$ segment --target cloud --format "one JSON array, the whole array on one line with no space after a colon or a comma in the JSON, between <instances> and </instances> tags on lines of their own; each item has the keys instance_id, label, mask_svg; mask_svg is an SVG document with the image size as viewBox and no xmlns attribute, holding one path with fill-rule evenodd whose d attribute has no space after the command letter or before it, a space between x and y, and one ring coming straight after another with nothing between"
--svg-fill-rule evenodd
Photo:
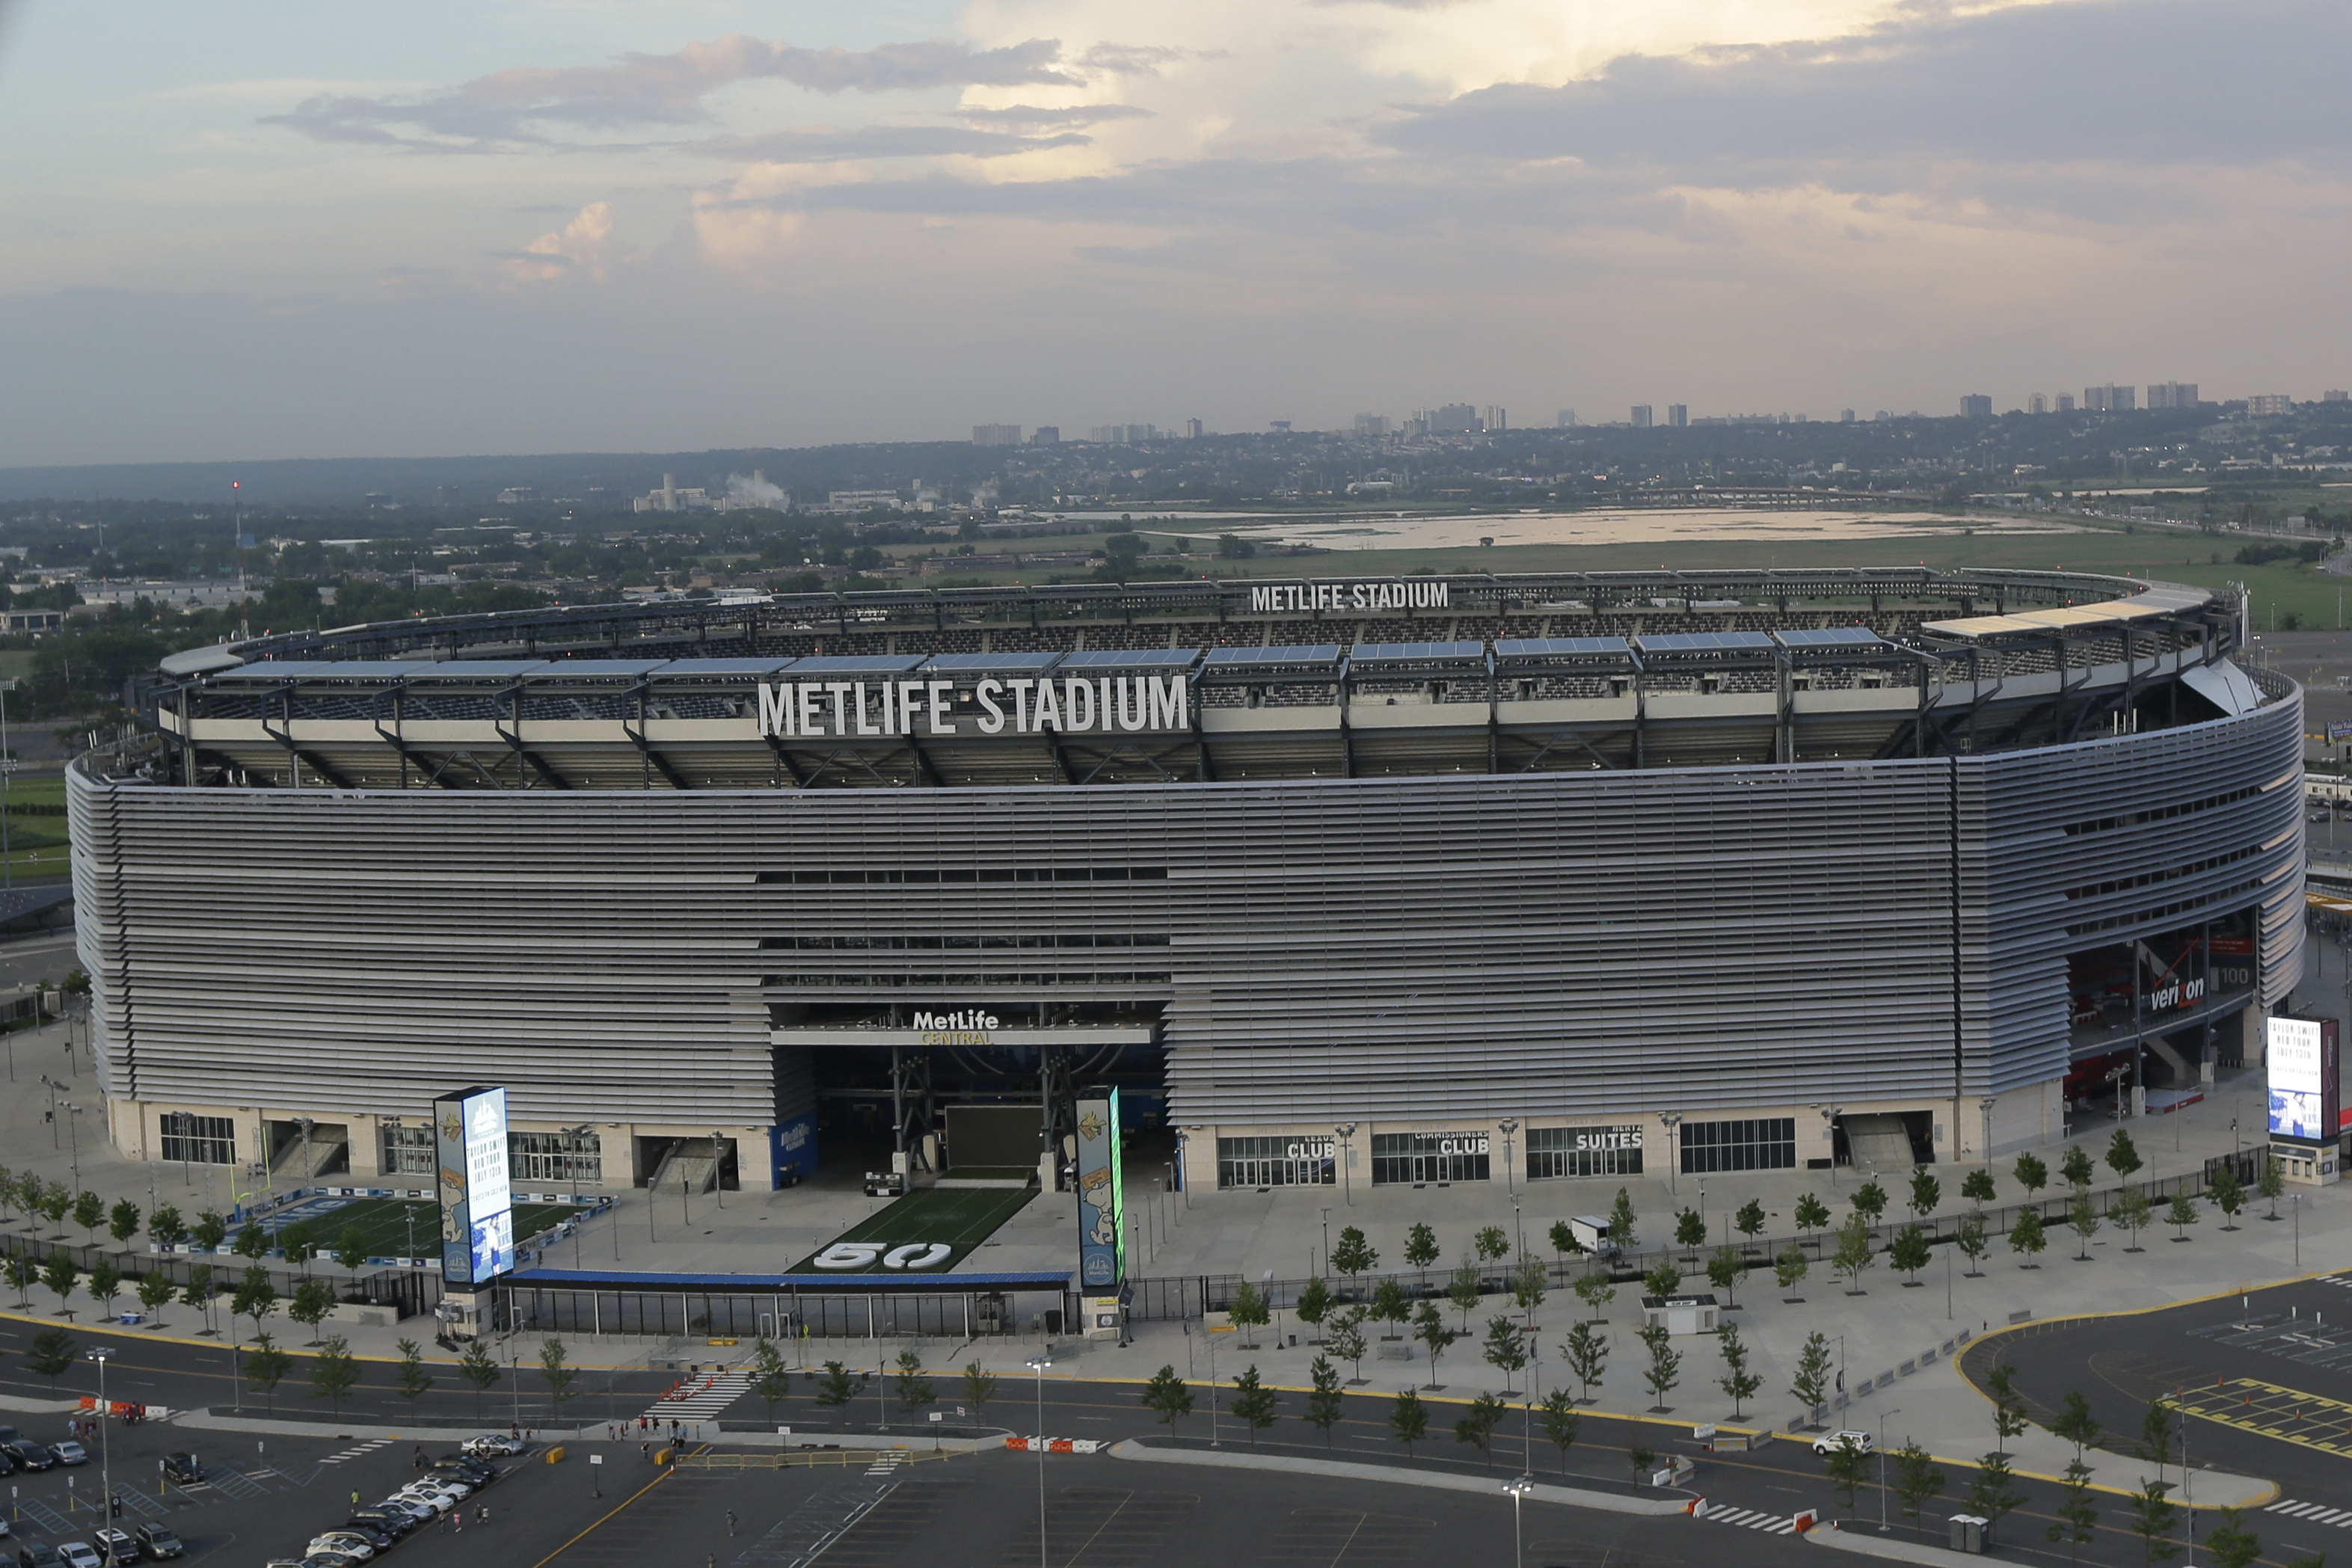
<instances>
[{"instance_id":1,"label":"cloud","mask_svg":"<svg viewBox=\"0 0 2352 1568\"><path fill-rule=\"evenodd\" d=\"M1097 104L1068 108L1052 109L1028 105L1016 105L999 108L965 107L954 111L959 118L983 124L1030 129L1076 128L1121 120L1153 118L1154 111L1139 106L1122 104Z\"/></svg>"},{"instance_id":2,"label":"cloud","mask_svg":"<svg viewBox=\"0 0 2352 1568\"><path fill-rule=\"evenodd\" d=\"M613 230L614 209L608 201L585 205L565 227L541 235L518 253L508 253L497 257L509 277L524 283L550 282L582 271L601 278L604 275L603 250Z\"/></svg>"},{"instance_id":3,"label":"cloud","mask_svg":"<svg viewBox=\"0 0 2352 1568\"><path fill-rule=\"evenodd\" d=\"M870 126L856 128L814 127L786 130L697 143L685 150L724 160L783 163L804 163L916 157L961 156L997 158L1045 149L1088 144L1091 139L1076 131L1041 136L949 126Z\"/></svg>"},{"instance_id":4,"label":"cloud","mask_svg":"<svg viewBox=\"0 0 2352 1568\"><path fill-rule=\"evenodd\" d=\"M887 92L963 87L1083 86L1083 78L1060 67L1060 43L1042 37L984 50L953 38L887 44L866 51L806 47L736 34L662 55L628 52L607 67L514 68L480 77L452 89L407 99L320 93L263 120L319 140L425 151L483 152L551 145L562 140L636 127L692 124L707 120L706 97L743 80L775 80L824 94Z\"/></svg>"}]
</instances>

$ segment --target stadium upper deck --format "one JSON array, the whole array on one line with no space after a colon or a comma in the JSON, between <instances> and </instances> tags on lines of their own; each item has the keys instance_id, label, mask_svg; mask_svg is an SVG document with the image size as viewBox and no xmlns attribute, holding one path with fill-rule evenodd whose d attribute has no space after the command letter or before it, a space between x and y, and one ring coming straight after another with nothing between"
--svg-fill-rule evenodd
<instances>
[{"instance_id":1,"label":"stadium upper deck","mask_svg":"<svg viewBox=\"0 0 2352 1568\"><path fill-rule=\"evenodd\" d=\"M1129 782L1579 770L1982 753L2179 722L2179 676L2216 664L2231 650L2235 617L2204 592L2079 575L1911 570L1618 573L1107 585L814 595L558 609L291 633L173 656L151 699L180 781L382 788L724 788Z\"/></svg>"}]
</instances>

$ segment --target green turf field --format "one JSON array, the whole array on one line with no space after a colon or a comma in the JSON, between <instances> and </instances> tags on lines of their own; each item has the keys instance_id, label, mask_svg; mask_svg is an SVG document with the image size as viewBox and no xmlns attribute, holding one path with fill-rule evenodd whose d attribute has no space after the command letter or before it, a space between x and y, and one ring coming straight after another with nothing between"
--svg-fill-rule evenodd
<instances>
[{"instance_id":1,"label":"green turf field","mask_svg":"<svg viewBox=\"0 0 2352 1568\"><path fill-rule=\"evenodd\" d=\"M934 1274L952 1268L1036 1196L1034 1189L1010 1188L932 1189L908 1194L838 1236L831 1245L868 1242L880 1248L873 1260L861 1268L817 1269L814 1253L795 1264L792 1271L824 1274L899 1273L884 1266L881 1255L895 1247L919 1243L942 1244L950 1249L949 1257L920 1271Z\"/></svg>"},{"instance_id":2,"label":"green turf field","mask_svg":"<svg viewBox=\"0 0 2352 1568\"><path fill-rule=\"evenodd\" d=\"M436 1256L438 1249L439 1209L435 1202L325 1197L310 1199L262 1222L274 1237L296 1226L309 1224L317 1241L331 1252L341 1246L345 1229L355 1225L362 1230L365 1253L373 1257ZM517 1204L513 1209L514 1233L518 1244L574 1215L591 1212L572 1205ZM407 1218L413 1213L416 1253L408 1251L412 1229Z\"/></svg>"}]
</instances>

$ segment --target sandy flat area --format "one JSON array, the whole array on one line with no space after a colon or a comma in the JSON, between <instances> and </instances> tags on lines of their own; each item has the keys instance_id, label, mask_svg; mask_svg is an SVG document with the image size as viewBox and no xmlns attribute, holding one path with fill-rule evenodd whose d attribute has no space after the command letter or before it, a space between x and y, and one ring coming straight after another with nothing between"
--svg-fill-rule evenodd
<instances>
[{"instance_id":1,"label":"sandy flat area","mask_svg":"<svg viewBox=\"0 0 2352 1568\"><path fill-rule=\"evenodd\" d=\"M1267 545L1308 545L1334 550L1475 547L1489 538L1495 546L1580 544L1601 545L1727 540L1808 542L1950 535L1969 528L1979 537L2080 533L2080 527L2055 520L1964 520L1916 511L1861 512L1828 510L1636 508L1557 513L1511 513L1450 517L1373 516L1316 521L1279 520L1237 523L1213 528L1169 527L1137 518L1139 531L1199 538L1230 533Z\"/></svg>"}]
</instances>

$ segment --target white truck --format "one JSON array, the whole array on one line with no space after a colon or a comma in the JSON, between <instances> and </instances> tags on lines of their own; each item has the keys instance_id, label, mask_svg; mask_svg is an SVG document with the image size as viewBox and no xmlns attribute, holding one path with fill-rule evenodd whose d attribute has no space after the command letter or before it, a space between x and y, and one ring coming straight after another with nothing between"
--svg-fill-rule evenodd
<instances>
[{"instance_id":1,"label":"white truck","mask_svg":"<svg viewBox=\"0 0 2352 1568\"><path fill-rule=\"evenodd\" d=\"M1576 1216L1570 1218L1568 1223L1572 1239L1580 1249L1605 1259L1614 1260L1622 1255L1622 1249L1608 1238L1610 1223L1606 1218L1595 1216Z\"/></svg>"}]
</instances>

